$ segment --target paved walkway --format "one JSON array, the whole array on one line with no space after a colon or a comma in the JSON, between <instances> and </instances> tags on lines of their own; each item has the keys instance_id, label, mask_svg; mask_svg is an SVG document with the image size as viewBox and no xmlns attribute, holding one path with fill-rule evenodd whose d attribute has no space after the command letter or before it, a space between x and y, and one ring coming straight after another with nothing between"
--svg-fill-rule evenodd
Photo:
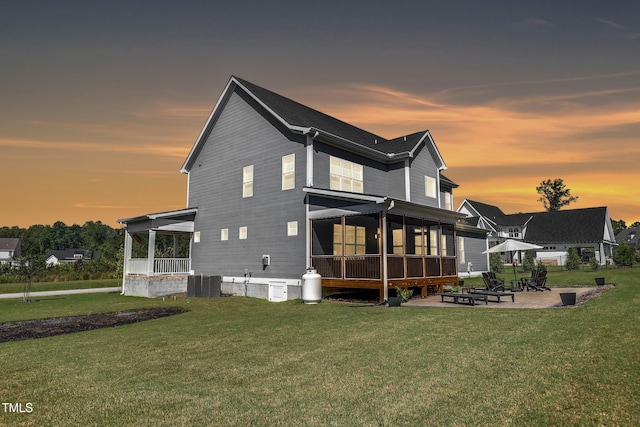
<instances>
[{"instance_id":1,"label":"paved walkway","mask_svg":"<svg viewBox=\"0 0 640 427\"><path fill-rule=\"evenodd\" d=\"M568 288L551 288L551 291L538 292L529 291L515 292L515 302L511 302L510 298L503 298L500 303L490 302L487 304L480 302L473 307L498 308L548 308L562 305L559 293L570 292L576 292L577 298L581 295L596 291L597 287L570 287ZM431 295L423 299L413 298L402 306L433 307L471 307L473 306L466 304L456 304L449 302L442 302L440 295Z\"/></svg>"},{"instance_id":2,"label":"paved walkway","mask_svg":"<svg viewBox=\"0 0 640 427\"><path fill-rule=\"evenodd\" d=\"M68 290L48 291L30 292L30 298L49 296L65 295L78 294L101 293L115 293L121 291L121 287L107 287L103 288L98 288L76 289ZM19 293L14 293L0 294L0 299L22 299L25 293L21 292Z\"/></svg>"}]
</instances>

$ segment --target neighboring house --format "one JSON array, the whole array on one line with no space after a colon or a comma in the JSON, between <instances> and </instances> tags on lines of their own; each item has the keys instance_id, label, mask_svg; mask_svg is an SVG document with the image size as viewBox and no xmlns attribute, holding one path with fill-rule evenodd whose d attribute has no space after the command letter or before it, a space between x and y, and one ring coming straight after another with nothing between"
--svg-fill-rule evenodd
<instances>
[{"instance_id":1,"label":"neighboring house","mask_svg":"<svg viewBox=\"0 0 640 427\"><path fill-rule=\"evenodd\" d=\"M594 257L601 264L605 264L612 255L612 251L616 244L613 234L613 229L607 207L601 207L527 213L506 214L496 206L465 199L457 211L468 216L467 220L489 232L487 244L491 247L509 238L524 241L542 246L543 249L536 251L535 257L540 261L552 264L564 264L568 249L573 247L577 249L583 260ZM504 262L512 262L508 258L511 254L505 254Z\"/></svg>"},{"instance_id":2,"label":"neighboring house","mask_svg":"<svg viewBox=\"0 0 640 427\"><path fill-rule=\"evenodd\" d=\"M16 238L0 238L0 264L6 264L15 265L15 261L21 254L20 239Z\"/></svg>"},{"instance_id":3,"label":"neighboring house","mask_svg":"<svg viewBox=\"0 0 640 427\"><path fill-rule=\"evenodd\" d=\"M430 133L422 131L389 140L351 125L236 77L229 81L180 171L188 175L187 208L180 210L118 220L126 226L124 294L150 296L182 289L179 275L222 276L223 292L275 300L300 298L301 275L311 266L321 275L323 289L376 289L383 301L392 287L418 287L424 294L429 286L441 290L444 283L456 283L459 269L467 272L467 261L459 265L458 252L486 248L486 231L460 222L466 216L453 211L453 190L458 186L441 174L447 167ZM177 234L186 232L192 235L190 259L154 260L155 233ZM150 233L147 258L131 259L132 246L141 233Z\"/></svg>"},{"instance_id":4,"label":"neighboring house","mask_svg":"<svg viewBox=\"0 0 640 427\"><path fill-rule=\"evenodd\" d=\"M52 250L48 251L45 261L47 266L51 266L55 265L64 264L76 263L84 261L90 261L92 257L88 250L81 249L66 249L62 250Z\"/></svg>"},{"instance_id":5,"label":"neighboring house","mask_svg":"<svg viewBox=\"0 0 640 427\"><path fill-rule=\"evenodd\" d=\"M616 236L616 242L619 244L626 243L630 247L637 249L640 249L640 227L630 227L619 232Z\"/></svg>"}]
</instances>

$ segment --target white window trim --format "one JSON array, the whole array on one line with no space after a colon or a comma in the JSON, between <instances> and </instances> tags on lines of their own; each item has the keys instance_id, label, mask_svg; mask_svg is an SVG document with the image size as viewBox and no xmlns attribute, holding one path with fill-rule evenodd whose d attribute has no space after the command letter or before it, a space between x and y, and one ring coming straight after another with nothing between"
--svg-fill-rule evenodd
<instances>
[{"instance_id":1,"label":"white window trim","mask_svg":"<svg viewBox=\"0 0 640 427\"><path fill-rule=\"evenodd\" d=\"M228 232L228 228L223 228L225 229L221 229L221 241L228 241L228 236L229 236Z\"/></svg>"},{"instance_id":2,"label":"white window trim","mask_svg":"<svg viewBox=\"0 0 640 427\"><path fill-rule=\"evenodd\" d=\"M282 157L282 191L290 190L295 188L295 154L291 154ZM291 186L286 186L286 177L291 174Z\"/></svg>"},{"instance_id":3,"label":"white window trim","mask_svg":"<svg viewBox=\"0 0 640 427\"><path fill-rule=\"evenodd\" d=\"M254 168L253 165L248 165L243 168L243 182L242 197L245 198L252 197L253 195Z\"/></svg>"},{"instance_id":4,"label":"white window trim","mask_svg":"<svg viewBox=\"0 0 640 427\"><path fill-rule=\"evenodd\" d=\"M287 223L287 236L297 236L298 234L298 222L296 221L291 221Z\"/></svg>"},{"instance_id":5,"label":"white window trim","mask_svg":"<svg viewBox=\"0 0 640 427\"><path fill-rule=\"evenodd\" d=\"M430 176L425 176L425 196L431 198L436 198L437 196L436 179Z\"/></svg>"},{"instance_id":6,"label":"white window trim","mask_svg":"<svg viewBox=\"0 0 640 427\"><path fill-rule=\"evenodd\" d=\"M453 208L452 193L450 192L445 191L444 194L445 205L445 209L450 210L454 209Z\"/></svg>"},{"instance_id":7,"label":"white window trim","mask_svg":"<svg viewBox=\"0 0 640 427\"><path fill-rule=\"evenodd\" d=\"M248 237L248 230L247 226L241 226L243 227L239 227L239 240L246 240Z\"/></svg>"},{"instance_id":8,"label":"white window trim","mask_svg":"<svg viewBox=\"0 0 640 427\"><path fill-rule=\"evenodd\" d=\"M364 193L364 171L362 165L332 156L330 156L330 190L347 191L357 193ZM334 183L334 178L337 178L337 187Z\"/></svg>"}]
</instances>

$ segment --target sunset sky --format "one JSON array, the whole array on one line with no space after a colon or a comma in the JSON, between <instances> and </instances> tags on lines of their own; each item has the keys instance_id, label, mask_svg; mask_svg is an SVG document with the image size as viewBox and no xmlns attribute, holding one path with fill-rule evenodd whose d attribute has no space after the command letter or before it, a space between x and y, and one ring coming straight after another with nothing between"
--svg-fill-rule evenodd
<instances>
[{"instance_id":1,"label":"sunset sky","mask_svg":"<svg viewBox=\"0 0 640 427\"><path fill-rule=\"evenodd\" d=\"M534 188L545 179L561 178L579 200L568 208L608 206L612 219L625 220L628 225L640 219L640 7L639 1L319 1L214 1L0 1L0 226L51 224L59 220L69 225L99 220L114 227L118 218L186 207L186 176L178 172L231 74L387 138L429 129L449 169L444 174L460 185L453 196L456 208L466 197L500 207L506 213L540 211L544 209Z\"/></svg>"}]
</instances>

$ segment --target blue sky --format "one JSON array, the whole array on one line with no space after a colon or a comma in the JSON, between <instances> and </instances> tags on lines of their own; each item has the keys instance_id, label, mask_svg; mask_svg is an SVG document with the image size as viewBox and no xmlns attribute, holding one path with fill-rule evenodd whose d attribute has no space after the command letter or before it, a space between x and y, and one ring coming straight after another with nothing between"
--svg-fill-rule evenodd
<instances>
[{"instance_id":1,"label":"blue sky","mask_svg":"<svg viewBox=\"0 0 640 427\"><path fill-rule=\"evenodd\" d=\"M69 224L95 219L114 225L117 218L184 207L187 181L178 171L229 77L236 75L387 138L429 128L449 168L444 174L461 185L454 195L456 206L466 197L500 206L506 213L543 210L534 188L544 179L560 177L580 200L570 207L609 206L612 219L640 220L640 199L637 195L640 123L640 2L555 1L551 2L484 1L306 2L117 1L105 2L67 1L0 1L0 54L3 59L0 83L0 181L10 184L2 199L15 201L0 209L0 225L27 225L62 220Z\"/></svg>"}]
</instances>

